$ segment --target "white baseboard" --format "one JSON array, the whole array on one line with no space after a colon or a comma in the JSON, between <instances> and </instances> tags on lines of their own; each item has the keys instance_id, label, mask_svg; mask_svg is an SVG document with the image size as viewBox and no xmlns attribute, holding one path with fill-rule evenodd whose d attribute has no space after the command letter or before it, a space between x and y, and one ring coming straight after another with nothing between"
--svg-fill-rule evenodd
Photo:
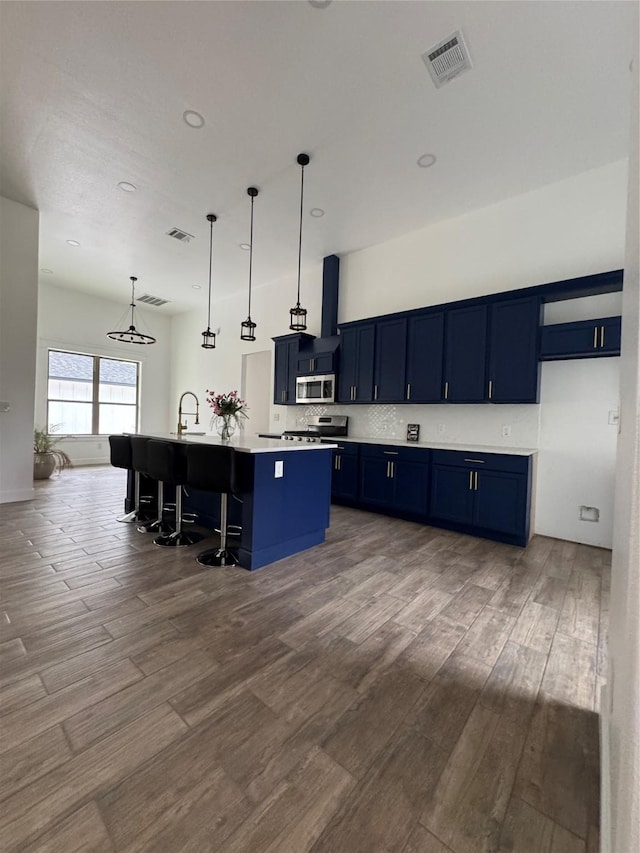
<instances>
[{"instance_id":1,"label":"white baseboard","mask_svg":"<svg viewBox=\"0 0 640 853\"><path fill-rule=\"evenodd\" d=\"M0 492L0 503L11 503L32 500L34 497L34 490L33 487L27 489L15 490Z\"/></svg>"},{"instance_id":2,"label":"white baseboard","mask_svg":"<svg viewBox=\"0 0 640 853\"><path fill-rule=\"evenodd\" d=\"M600 695L600 714L599 718L600 748L600 853L611 853L611 805L609 736L610 718L609 713L610 697L606 682L601 688Z\"/></svg>"}]
</instances>

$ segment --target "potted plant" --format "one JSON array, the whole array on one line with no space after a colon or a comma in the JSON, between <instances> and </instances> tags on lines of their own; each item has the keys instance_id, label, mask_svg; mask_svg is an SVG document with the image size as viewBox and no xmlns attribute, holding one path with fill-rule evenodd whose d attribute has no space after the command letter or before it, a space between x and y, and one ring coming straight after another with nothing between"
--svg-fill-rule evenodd
<instances>
[{"instance_id":1,"label":"potted plant","mask_svg":"<svg viewBox=\"0 0 640 853\"><path fill-rule=\"evenodd\" d=\"M65 452L57 448L57 444L63 436L57 437L52 434L60 425L50 425L49 430L34 428L34 479L45 479L50 477L55 470L61 471L65 469L73 467L71 460Z\"/></svg>"}]
</instances>

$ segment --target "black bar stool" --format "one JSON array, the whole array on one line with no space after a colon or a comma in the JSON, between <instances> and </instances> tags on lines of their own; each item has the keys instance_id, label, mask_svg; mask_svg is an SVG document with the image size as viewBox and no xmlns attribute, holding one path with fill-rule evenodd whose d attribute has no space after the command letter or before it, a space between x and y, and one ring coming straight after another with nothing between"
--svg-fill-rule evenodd
<instances>
[{"instance_id":1,"label":"black bar stool","mask_svg":"<svg viewBox=\"0 0 640 853\"><path fill-rule=\"evenodd\" d=\"M182 487L187 481L187 468L186 447L172 442L153 439L149 439L147 450L147 464L148 474L159 482L175 484L176 526L175 531L161 535L154 539L154 544L165 547L179 547L194 544L202 539L204 535L194 532L186 532L182 530L183 517L182 510ZM159 516L162 514L160 509Z\"/></svg>"},{"instance_id":2,"label":"black bar stool","mask_svg":"<svg viewBox=\"0 0 640 853\"><path fill-rule=\"evenodd\" d=\"M148 516L141 508L140 485L140 474L143 473L140 468L136 468L133 457L133 437L122 435L109 435L110 459L112 466L134 471L134 509L130 512L118 517L117 521L125 523L141 522L148 520ZM136 462L140 463L144 457L143 448L139 445L136 456ZM135 438L137 442L146 442L146 439Z\"/></svg>"},{"instance_id":3,"label":"black bar stool","mask_svg":"<svg viewBox=\"0 0 640 853\"><path fill-rule=\"evenodd\" d=\"M187 483L191 488L220 493L220 547L202 551L196 558L197 562L205 566L214 566L237 565L238 558L226 547L229 534L228 517L228 495L238 490L239 483L236 468L236 455L233 449L229 447L212 445L188 445L187 450Z\"/></svg>"}]
</instances>

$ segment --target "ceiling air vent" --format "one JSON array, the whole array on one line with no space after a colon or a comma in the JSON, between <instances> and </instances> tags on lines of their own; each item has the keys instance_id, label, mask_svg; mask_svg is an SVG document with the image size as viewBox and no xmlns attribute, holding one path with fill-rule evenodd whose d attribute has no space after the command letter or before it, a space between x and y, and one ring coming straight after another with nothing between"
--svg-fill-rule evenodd
<instances>
[{"instance_id":1,"label":"ceiling air vent","mask_svg":"<svg viewBox=\"0 0 640 853\"><path fill-rule=\"evenodd\" d=\"M190 240L194 238L194 236L178 228L172 228L167 232L167 235L180 241L186 243L190 242Z\"/></svg>"},{"instance_id":2,"label":"ceiling air vent","mask_svg":"<svg viewBox=\"0 0 640 853\"><path fill-rule=\"evenodd\" d=\"M169 302L169 300L162 299L148 294L145 294L136 298L138 303L143 303L157 307L161 307Z\"/></svg>"},{"instance_id":3,"label":"ceiling air vent","mask_svg":"<svg viewBox=\"0 0 640 853\"><path fill-rule=\"evenodd\" d=\"M432 48L422 54L422 58L431 76L436 87L439 88L462 72L471 69L472 65L466 45L461 31L456 31L455 33Z\"/></svg>"}]
</instances>

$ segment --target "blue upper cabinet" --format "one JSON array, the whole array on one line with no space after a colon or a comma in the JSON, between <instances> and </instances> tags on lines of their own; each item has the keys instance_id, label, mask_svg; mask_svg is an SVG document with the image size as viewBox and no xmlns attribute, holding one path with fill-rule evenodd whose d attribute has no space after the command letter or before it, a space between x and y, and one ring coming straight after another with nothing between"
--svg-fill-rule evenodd
<instances>
[{"instance_id":1,"label":"blue upper cabinet","mask_svg":"<svg viewBox=\"0 0 640 853\"><path fill-rule=\"evenodd\" d=\"M397 402L405 400L405 374L407 327L407 318L391 318L387 320L377 321L375 329L375 351L373 400L380 402Z\"/></svg>"},{"instance_id":2,"label":"blue upper cabinet","mask_svg":"<svg viewBox=\"0 0 640 853\"><path fill-rule=\"evenodd\" d=\"M443 377L444 311L420 313L409 317L407 327L406 385L404 399L411 402L420 403L440 402L443 397Z\"/></svg>"},{"instance_id":3,"label":"blue upper cabinet","mask_svg":"<svg viewBox=\"0 0 640 853\"><path fill-rule=\"evenodd\" d=\"M274 404L289 405L295 404L296 390L296 378L300 346L313 341L313 336L299 333L272 338L275 343L274 388Z\"/></svg>"},{"instance_id":4,"label":"blue upper cabinet","mask_svg":"<svg viewBox=\"0 0 640 853\"><path fill-rule=\"evenodd\" d=\"M486 394L488 401L496 403L537 403L539 398L538 333L540 318L540 303L537 297L493 302L490 306L489 323L488 371Z\"/></svg>"},{"instance_id":5,"label":"blue upper cabinet","mask_svg":"<svg viewBox=\"0 0 640 853\"><path fill-rule=\"evenodd\" d=\"M341 357L338 390L338 402L371 402L373 398L373 384L375 345L375 323L365 323L341 328Z\"/></svg>"},{"instance_id":6,"label":"blue upper cabinet","mask_svg":"<svg viewBox=\"0 0 640 853\"><path fill-rule=\"evenodd\" d=\"M487 396L486 363L488 304L477 304L456 309L446 311L444 374L444 400L451 403L465 403L484 402Z\"/></svg>"},{"instance_id":7,"label":"blue upper cabinet","mask_svg":"<svg viewBox=\"0 0 640 853\"><path fill-rule=\"evenodd\" d=\"M619 355L621 342L621 317L617 316L585 321L580 321L544 326L541 330L540 360L555 360L597 357Z\"/></svg>"}]
</instances>

